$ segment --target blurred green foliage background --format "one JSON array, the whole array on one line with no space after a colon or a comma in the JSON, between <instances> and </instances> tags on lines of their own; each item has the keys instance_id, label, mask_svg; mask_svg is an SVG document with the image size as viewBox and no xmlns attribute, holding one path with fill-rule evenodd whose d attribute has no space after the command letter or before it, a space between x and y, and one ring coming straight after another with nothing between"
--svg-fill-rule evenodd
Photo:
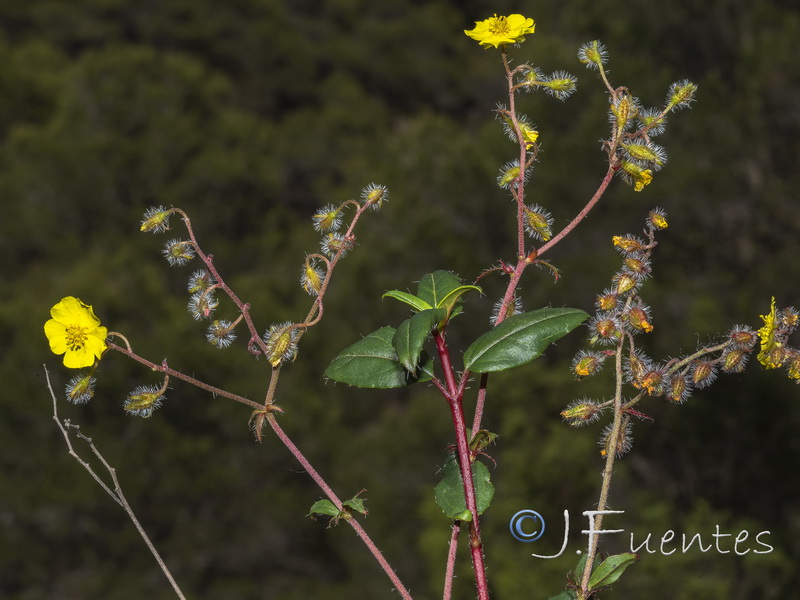
<instances>
[{"instance_id":1,"label":"blurred green foliage background","mask_svg":"<svg viewBox=\"0 0 800 600\"><path fill-rule=\"evenodd\" d=\"M425 272L450 268L469 281L500 259L514 260L513 206L494 181L499 166L517 155L490 112L505 92L498 51L483 51L461 31L493 13L521 12L536 19L537 30L514 56L550 71L565 68L579 77L579 92L563 103L539 94L523 97L521 107L539 127L543 150L528 193L563 225L586 203L606 170L598 141L606 135L607 99L600 81L575 59L579 44L597 38L609 47L611 78L650 105L659 105L672 81L689 78L701 87L693 110L674 115L661 139L671 162L641 194L617 181L588 220L548 256L563 272L557 283L544 271L525 274L525 308L568 305L592 311L594 295L605 287L619 264L610 236L640 230L648 209L660 204L670 215L644 295L652 306L656 328L645 344L656 358L676 356L742 322L757 328L773 294L780 306L799 305L800 12L789 0L520 2L381 0L167 0L3 0L0 11L0 245L5 284L0 313L2 399L0 505L0 596L17 599L172 597L169 587L126 517L67 454L52 419L42 365L46 363L59 393L70 375L49 351L41 329L51 306L68 294L92 304L105 325L128 336L138 353L254 399L264 397L267 365L246 355L243 339L224 353L210 347L186 311L185 281L193 268L169 268L159 254L165 238L138 234L139 219L150 205L180 206L192 216L199 239L264 330L273 322L302 319L310 303L297 283L304 254L318 248L309 215L321 205L354 197L372 180L389 186L392 201L362 221L357 247L337 269L322 323L304 338L297 363L284 370L278 397L284 427L343 498L367 488L366 527L417 599L440 597L450 527L431 495L452 438L447 406L430 387L368 392L324 383L320 373L339 349L384 324L399 325L407 309L379 298L388 289L408 289ZM158 378L113 353L99 368L97 397L87 406L60 405L61 416L79 423L113 464L135 510L190 598L394 598L389 582L347 526L330 529L303 516L321 494L275 438L253 442L246 409L175 382L165 406L148 420L126 417L120 407L128 390ZM634 449L617 467L611 506L626 514L605 524L657 538L667 530L702 534L770 531L771 554L737 556L713 551L645 555L608 594L608 598L784 598L800 585L798 386L754 363L742 375L726 376L679 408L651 400L642 407L655 421L636 423ZM611 378L576 383L567 371L570 358L585 343L579 331L527 367L493 377L485 426L501 435L491 451L497 495L482 524L494 599L545 598L559 590L585 541L583 511L595 507L602 462L595 445L601 426L571 431L557 413L574 398L611 396ZM470 301L448 338L459 349L484 331L504 280L483 279L486 297ZM534 544L519 544L508 532L508 518L523 507L537 509L548 521L548 535ZM560 546L563 509L572 516L570 547L558 560L535 560L529 553L555 554ZM472 595L468 553L460 556L457 598ZM607 550L626 550L628 533L607 540Z\"/></svg>"}]
</instances>

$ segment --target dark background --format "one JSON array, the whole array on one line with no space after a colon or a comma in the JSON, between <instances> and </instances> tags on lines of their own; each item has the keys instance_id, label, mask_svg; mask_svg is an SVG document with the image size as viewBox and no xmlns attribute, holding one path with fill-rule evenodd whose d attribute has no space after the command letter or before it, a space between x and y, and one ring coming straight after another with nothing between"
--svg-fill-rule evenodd
<instances>
[{"instance_id":1,"label":"dark background","mask_svg":"<svg viewBox=\"0 0 800 600\"><path fill-rule=\"evenodd\" d=\"M522 97L521 107L539 127L543 150L529 189L530 198L551 210L558 230L586 203L606 170L598 141L607 135L607 97L598 79L575 59L580 43L598 38L608 46L613 83L627 86L648 106L662 104L669 83L688 78L700 85L694 109L671 116L663 143L671 160L641 194L617 180L588 220L548 256L563 272L556 284L545 271L525 274L524 307L573 306L589 310L619 265L609 237L640 230L648 209L660 204L671 218L654 258L654 276L643 289L657 327L644 343L657 359L688 353L738 322L758 328L774 294L780 307L798 303L800 80L800 16L794 2L735 0L714 3L592 0L548 2L189 0L3 0L0 7L0 242L4 286L0 314L2 403L0 505L0 595L6 598L170 598L172 592L125 515L68 455L53 422L42 366L46 362L59 394L70 374L49 351L41 329L51 306L69 294L91 303L106 326L127 335L138 353L257 400L264 396L268 369L245 353L243 339L223 353L204 343L204 328L186 314L185 280L195 267L169 268L159 254L165 239L138 233L141 214L151 205L179 206L191 214L199 239L242 298L252 303L257 326L304 318L310 301L297 285L303 256L318 246L309 218L316 207L354 197L372 180L389 186L392 200L358 227L358 246L336 271L322 323L304 337L297 363L284 370L278 397L284 427L342 498L366 488L370 513L363 523L416 598L440 598L450 525L431 497L452 436L446 405L430 387L371 392L323 382L322 369L341 348L384 324L399 325L407 309L380 296L388 289L410 289L422 274L445 267L472 281L483 269L514 254L513 206L494 182L498 167L517 155L490 112L505 90L498 51L483 51L461 31L489 15L521 12L536 19L537 30L514 56L550 71L566 69L579 77L579 92L563 103L539 94ZM61 415L80 423L116 468L128 498L189 598L394 598L389 582L348 527L330 528L303 516L321 494L274 436L257 445L247 427L249 410L176 382L165 406L148 421L126 416L120 407L128 390L159 380L138 365L112 353L99 367L97 397L87 406L60 405ZM799 586L798 387L753 363L742 375L726 376L679 408L654 399L641 406L655 421L636 423L634 451L617 465L611 507L626 511L606 525L658 538L665 532L713 534L770 531L770 554L701 552L646 555L607 595L613 598L784 598ZM576 397L611 397L611 377L576 383L566 367L585 342L579 330L527 367L493 377L485 425L501 435L492 450L496 499L482 520L493 599L544 598L557 593L586 540L581 512L595 507L602 465L596 444L602 425L572 431L557 414ZM483 332L504 280L484 279L485 298L471 300L449 336L456 350ZM520 544L508 534L508 518L522 508L535 508L548 520L548 534L535 544ZM529 556L557 552L564 508L572 515L571 544L562 558L545 561ZM462 547L455 597L472 595L468 553ZM627 549L626 533L606 542L608 551Z\"/></svg>"}]
</instances>

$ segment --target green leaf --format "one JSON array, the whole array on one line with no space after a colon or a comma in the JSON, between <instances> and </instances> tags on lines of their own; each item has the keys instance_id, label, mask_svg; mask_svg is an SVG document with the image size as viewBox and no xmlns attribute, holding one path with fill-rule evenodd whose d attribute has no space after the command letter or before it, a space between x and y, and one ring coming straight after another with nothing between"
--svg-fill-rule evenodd
<instances>
[{"instance_id":1,"label":"green leaf","mask_svg":"<svg viewBox=\"0 0 800 600\"><path fill-rule=\"evenodd\" d=\"M506 370L526 363L538 357L553 342L564 336L590 316L582 310L567 308L543 308L534 311L511 316L496 327L481 336L470 345L464 355L464 363L466 368L474 372L490 372Z\"/></svg>"},{"instance_id":2,"label":"green leaf","mask_svg":"<svg viewBox=\"0 0 800 600\"><path fill-rule=\"evenodd\" d=\"M419 282L417 293L418 297L431 306L428 307L439 307L441 301L445 299L449 294L461 286L461 281L456 275L448 271L440 270L435 272L424 275Z\"/></svg>"},{"instance_id":3,"label":"green leaf","mask_svg":"<svg viewBox=\"0 0 800 600\"><path fill-rule=\"evenodd\" d=\"M557 596L552 596L547 600L577 600L577 595L575 591L571 589L560 592Z\"/></svg>"},{"instance_id":4,"label":"green leaf","mask_svg":"<svg viewBox=\"0 0 800 600\"><path fill-rule=\"evenodd\" d=\"M639 560L639 555L632 553L624 553L616 555L612 555L605 560L594 570L589 581L589 588L592 590L602 587L606 587L616 582L627 568Z\"/></svg>"},{"instance_id":5,"label":"green leaf","mask_svg":"<svg viewBox=\"0 0 800 600\"><path fill-rule=\"evenodd\" d=\"M472 285L463 285L453 290L438 302L436 306L438 308L443 308L447 310L447 317L450 317L454 307L464 293L474 290L482 294L482 290L480 287Z\"/></svg>"},{"instance_id":6,"label":"green leaf","mask_svg":"<svg viewBox=\"0 0 800 600\"><path fill-rule=\"evenodd\" d=\"M317 501L313 504L307 516L312 517L315 515L325 515L333 517L338 517L340 512L330 500L325 499Z\"/></svg>"},{"instance_id":7,"label":"green leaf","mask_svg":"<svg viewBox=\"0 0 800 600\"><path fill-rule=\"evenodd\" d=\"M471 522L472 516L467 508L459 465L455 455L451 455L444 467L442 479L436 486L434 490L435 501L443 511L448 518ZM482 463L477 461L472 464L472 473L475 490L478 514L482 514L491 503L494 493L494 487L491 483L489 469Z\"/></svg>"},{"instance_id":8,"label":"green leaf","mask_svg":"<svg viewBox=\"0 0 800 600\"><path fill-rule=\"evenodd\" d=\"M588 556L588 553L583 553L576 566L573 572L575 582L579 584L582 580L584 571Z\"/></svg>"},{"instance_id":9,"label":"green leaf","mask_svg":"<svg viewBox=\"0 0 800 600\"><path fill-rule=\"evenodd\" d=\"M342 502L343 506L350 509L358 512L367 516L368 512L364 504L364 499L358 497L360 493L348 500Z\"/></svg>"},{"instance_id":10,"label":"green leaf","mask_svg":"<svg viewBox=\"0 0 800 600\"><path fill-rule=\"evenodd\" d=\"M413 376L404 369L398 358L392 343L396 330L391 327L383 327L346 348L332 360L324 372L324 376L339 382L362 388L392 388L403 387L419 381L428 381L432 376L432 359L424 353L420 358L418 369L425 375L419 377Z\"/></svg>"},{"instance_id":11,"label":"green leaf","mask_svg":"<svg viewBox=\"0 0 800 600\"><path fill-rule=\"evenodd\" d=\"M390 297L410 305L417 312L424 310L433 308L434 307L415 295L397 290L393 290L383 294L382 298Z\"/></svg>"},{"instance_id":12,"label":"green leaf","mask_svg":"<svg viewBox=\"0 0 800 600\"><path fill-rule=\"evenodd\" d=\"M557 596L552 596L547 600L577 600L577 595L575 591L571 589L560 592Z\"/></svg>"},{"instance_id":13,"label":"green leaf","mask_svg":"<svg viewBox=\"0 0 800 600\"><path fill-rule=\"evenodd\" d=\"M413 375L416 375L416 369L424 344L439 321L446 317L446 312L442 309L426 309L416 314L402 323L397 329L392 342L398 358L403 367Z\"/></svg>"}]
</instances>

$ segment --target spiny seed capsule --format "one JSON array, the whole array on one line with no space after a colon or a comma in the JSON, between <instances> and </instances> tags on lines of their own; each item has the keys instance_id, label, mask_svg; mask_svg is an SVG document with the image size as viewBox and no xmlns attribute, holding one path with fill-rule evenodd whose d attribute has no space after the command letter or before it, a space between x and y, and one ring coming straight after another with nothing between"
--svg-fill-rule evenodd
<instances>
[{"instance_id":1,"label":"spiny seed capsule","mask_svg":"<svg viewBox=\"0 0 800 600\"><path fill-rule=\"evenodd\" d=\"M605 316L598 316L591 321L589 328L592 333L590 343L595 344L599 342L606 343L615 342L620 338L621 334L619 330L618 324L615 319Z\"/></svg>"},{"instance_id":2,"label":"spiny seed capsule","mask_svg":"<svg viewBox=\"0 0 800 600\"><path fill-rule=\"evenodd\" d=\"M93 397L96 382L95 378L90 375L79 375L72 378L66 386L66 393L68 401L74 404L80 404L87 403Z\"/></svg>"},{"instance_id":3,"label":"spiny seed capsule","mask_svg":"<svg viewBox=\"0 0 800 600\"><path fill-rule=\"evenodd\" d=\"M779 313L779 320L782 326L790 330L795 328L800 320L800 316L796 310L792 307L788 307Z\"/></svg>"},{"instance_id":4,"label":"spiny seed capsule","mask_svg":"<svg viewBox=\"0 0 800 600\"><path fill-rule=\"evenodd\" d=\"M277 367L285 362L291 361L296 357L297 351L297 345L296 340L297 334L297 330L290 321L285 323L272 325L264 336L267 352L267 359L273 367Z\"/></svg>"},{"instance_id":5,"label":"spiny seed capsule","mask_svg":"<svg viewBox=\"0 0 800 600\"><path fill-rule=\"evenodd\" d=\"M573 361L572 369L576 376L580 378L591 376L601 370L605 356L595 352L581 351L576 356Z\"/></svg>"},{"instance_id":6,"label":"spiny seed capsule","mask_svg":"<svg viewBox=\"0 0 800 600\"><path fill-rule=\"evenodd\" d=\"M618 301L618 297L616 293L608 291L604 291L603 294L597 296L596 301L596 306L601 310L605 311L613 309L617 307Z\"/></svg>"},{"instance_id":7,"label":"spiny seed capsule","mask_svg":"<svg viewBox=\"0 0 800 600\"><path fill-rule=\"evenodd\" d=\"M690 394L690 387L684 375L673 377L670 383L668 395L667 394L668 399L676 403L680 403L686 400Z\"/></svg>"},{"instance_id":8,"label":"spiny seed capsule","mask_svg":"<svg viewBox=\"0 0 800 600\"><path fill-rule=\"evenodd\" d=\"M564 410L560 414L565 421L567 421L570 426L577 427L587 424L595 420L599 417L601 410L595 402L587 400L580 400L572 403Z\"/></svg>"},{"instance_id":9,"label":"spiny seed capsule","mask_svg":"<svg viewBox=\"0 0 800 600\"><path fill-rule=\"evenodd\" d=\"M628 256L623 262L623 266L624 270L636 278L640 280L647 278L651 272L650 263L644 256Z\"/></svg>"},{"instance_id":10,"label":"spiny seed capsule","mask_svg":"<svg viewBox=\"0 0 800 600\"><path fill-rule=\"evenodd\" d=\"M314 262L309 260L304 265L301 277L301 286L309 295L316 296L318 295L322 287L323 275L322 271L318 268Z\"/></svg>"},{"instance_id":11,"label":"spiny seed capsule","mask_svg":"<svg viewBox=\"0 0 800 600\"><path fill-rule=\"evenodd\" d=\"M596 40L584 44L579 48L578 57L580 62L586 64L587 68L592 68L597 69L601 65L605 64L608 58L608 53L606 48L602 43Z\"/></svg>"},{"instance_id":12,"label":"spiny seed capsule","mask_svg":"<svg viewBox=\"0 0 800 600\"><path fill-rule=\"evenodd\" d=\"M729 338L735 347L749 352L755 345L758 339L757 333L744 326L737 326L729 333Z\"/></svg>"},{"instance_id":13,"label":"spiny seed capsule","mask_svg":"<svg viewBox=\"0 0 800 600\"><path fill-rule=\"evenodd\" d=\"M123 407L127 413L145 418L149 418L156 409L160 407L164 399L163 393L166 386L159 387L155 386L139 386L128 395Z\"/></svg>"},{"instance_id":14,"label":"spiny seed capsule","mask_svg":"<svg viewBox=\"0 0 800 600\"><path fill-rule=\"evenodd\" d=\"M716 379L716 367L714 363L706 360L693 361L692 382L696 388L700 389L709 385Z\"/></svg>"},{"instance_id":15,"label":"spiny seed capsule","mask_svg":"<svg viewBox=\"0 0 800 600\"><path fill-rule=\"evenodd\" d=\"M637 281L635 277L627 273L622 273L615 276L614 280L616 285L616 294L624 294L634 289L637 285Z\"/></svg>"},{"instance_id":16,"label":"spiny seed capsule","mask_svg":"<svg viewBox=\"0 0 800 600\"><path fill-rule=\"evenodd\" d=\"M653 325L649 322L649 316L643 308L639 307L632 307L627 315L627 320L634 329L650 333L653 329Z\"/></svg>"},{"instance_id":17,"label":"spiny seed capsule","mask_svg":"<svg viewBox=\"0 0 800 600\"><path fill-rule=\"evenodd\" d=\"M140 231L144 232L161 233L169 229L169 217L172 211L162 206L148 208L144 215L144 218L141 224Z\"/></svg>"},{"instance_id":18,"label":"spiny seed capsule","mask_svg":"<svg viewBox=\"0 0 800 600\"><path fill-rule=\"evenodd\" d=\"M748 355L744 350L738 349L733 349L728 351L723 355L722 370L727 373L735 372L736 373L741 372L744 368L746 364Z\"/></svg>"},{"instance_id":19,"label":"spiny seed capsule","mask_svg":"<svg viewBox=\"0 0 800 600\"><path fill-rule=\"evenodd\" d=\"M500 188L508 188L510 184L519 178L520 174L520 169L519 160L506 163L500 170L500 171L497 177L497 183Z\"/></svg>"},{"instance_id":20,"label":"spiny seed capsule","mask_svg":"<svg viewBox=\"0 0 800 600\"><path fill-rule=\"evenodd\" d=\"M376 183L369 183L362 191L361 198L364 203L376 209L380 208L383 202L388 200L389 192L387 187Z\"/></svg>"},{"instance_id":21,"label":"spiny seed capsule","mask_svg":"<svg viewBox=\"0 0 800 600\"><path fill-rule=\"evenodd\" d=\"M646 249L645 245L642 240L636 238L631 236L613 236L612 241L615 247L616 247L621 251L625 253L630 253L642 251Z\"/></svg>"},{"instance_id":22,"label":"spiny seed capsule","mask_svg":"<svg viewBox=\"0 0 800 600\"><path fill-rule=\"evenodd\" d=\"M627 366L627 372L628 378L633 385L638 388L642 388L642 381L649 370L648 363L636 354L631 354L628 359Z\"/></svg>"},{"instance_id":23,"label":"spiny seed capsule","mask_svg":"<svg viewBox=\"0 0 800 600\"><path fill-rule=\"evenodd\" d=\"M666 212L660 208L654 208L649 212L647 222L646 220L647 226L657 230L662 230L668 228L668 222L666 218Z\"/></svg>"},{"instance_id":24,"label":"spiny seed capsule","mask_svg":"<svg viewBox=\"0 0 800 600\"><path fill-rule=\"evenodd\" d=\"M619 430L616 439L612 439L613 426L609 425L604 429L599 442L602 448L600 454L603 456L607 456L609 452L613 451L616 457L621 457L632 449L632 443L631 424L627 421Z\"/></svg>"},{"instance_id":25,"label":"spiny seed capsule","mask_svg":"<svg viewBox=\"0 0 800 600\"><path fill-rule=\"evenodd\" d=\"M319 232L336 231L341 226L342 218L340 209L332 204L328 204L320 209L313 215L312 220L315 230Z\"/></svg>"},{"instance_id":26,"label":"spiny seed capsule","mask_svg":"<svg viewBox=\"0 0 800 600\"><path fill-rule=\"evenodd\" d=\"M800 383L800 354L797 350L793 350L788 353L788 363L787 361L788 376L792 379L798 380L798 383Z\"/></svg>"},{"instance_id":27,"label":"spiny seed capsule","mask_svg":"<svg viewBox=\"0 0 800 600\"><path fill-rule=\"evenodd\" d=\"M551 228L553 220L550 214L541 207L536 205L524 208L525 216L524 226L526 230L532 237L546 241L550 240L552 236L552 232Z\"/></svg>"},{"instance_id":28,"label":"spiny seed capsule","mask_svg":"<svg viewBox=\"0 0 800 600\"><path fill-rule=\"evenodd\" d=\"M641 388L645 390L650 396L659 396L663 394L666 381L663 372L659 370L650 370L642 379L641 384Z\"/></svg>"}]
</instances>

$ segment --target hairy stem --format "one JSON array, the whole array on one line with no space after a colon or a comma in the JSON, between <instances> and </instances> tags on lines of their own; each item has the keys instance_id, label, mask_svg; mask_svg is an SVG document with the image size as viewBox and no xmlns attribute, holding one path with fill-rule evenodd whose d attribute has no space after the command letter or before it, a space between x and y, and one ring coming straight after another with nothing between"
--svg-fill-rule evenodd
<instances>
[{"instance_id":1,"label":"hairy stem","mask_svg":"<svg viewBox=\"0 0 800 600\"><path fill-rule=\"evenodd\" d=\"M584 219L604 194L614 175L617 169L615 165L611 165L595 193L589 201L570 223L555 236L537 250L537 256L540 256L562 240L567 235Z\"/></svg>"},{"instance_id":2,"label":"hairy stem","mask_svg":"<svg viewBox=\"0 0 800 600\"><path fill-rule=\"evenodd\" d=\"M442 332L434 331L434 338L444 374L445 382L444 390L446 399L450 408L456 439L456 443L459 467L463 483L466 506L472 516L472 521L470 525L470 548L479 600L488 600L489 595L488 582L486 576L480 530L477 502L471 466L472 462L466 431L466 426L462 403L464 385L457 384L447 345ZM461 384L468 374L464 373Z\"/></svg>"},{"instance_id":3,"label":"hairy stem","mask_svg":"<svg viewBox=\"0 0 800 600\"><path fill-rule=\"evenodd\" d=\"M332 489L280 426L272 413L267 415L267 421L276 435L333 504L341 511L343 506L341 501ZM355 530L357 535L364 543L390 579L397 590L404 599L411 600L410 594L388 562L357 520L351 517L345 521Z\"/></svg>"},{"instance_id":4,"label":"hairy stem","mask_svg":"<svg viewBox=\"0 0 800 600\"><path fill-rule=\"evenodd\" d=\"M126 348L121 347L111 342L107 342L108 348L119 352L157 372L163 373L167 375L181 380L195 386L208 392L215 396L221 396L235 401L257 410L263 410L264 407L258 403L238 395L208 384L190 376L184 374L169 367L165 361L160 365L152 362L140 356L134 352Z\"/></svg>"},{"instance_id":5,"label":"hairy stem","mask_svg":"<svg viewBox=\"0 0 800 600\"><path fill-rule=\"evenodd\" d=\"M205 255L196 239L189 216L182 209L172 208L173 212L181 215L185 225L192 244L198 256L206 266L219 287L223 290L236 305L240 311L251 335L251 339L257 344L262 352L266 354L267 348L257 331L249 313L250 305L243 302L225 282L214 264L212 255Z\"/></svg>"},{"instance_id":6,"label":"hairy stem","mask_svg":"<svg viewBox=\"0 0 800 600\"><path fill-rule=\"evenodd\" d=\"M455 565L457 553L457 545L461 526L459 521L454 521L451 532L451 538L449 544L448 556L446 568L443 595L443 600L450 600L452 596L452 589L455 570Z\"/></svg>"},{"instance_id":7,"label":"hairy stem","mask_svg":"<svg viewBox=\"0 0 800 600\"><path fill-rule=\"evenodd\" d=\"M617 440L622 428L624 414L622 408L622 388L623 378L622 361L624 340L621 340L617 348L615 361L616 383L614 402L614 416L611 433L608 438L612 442L606 454L601 490L596 511L605 511L607 506L616 455ZM594 536L592 545L589 551L582 578L581 585L582 597L586 597L588 593L589 583L598 548L599 536ZM593 516L595 522L592 528L597 531L602 528L603 514Z\"/></svg>"}]
</instances>

